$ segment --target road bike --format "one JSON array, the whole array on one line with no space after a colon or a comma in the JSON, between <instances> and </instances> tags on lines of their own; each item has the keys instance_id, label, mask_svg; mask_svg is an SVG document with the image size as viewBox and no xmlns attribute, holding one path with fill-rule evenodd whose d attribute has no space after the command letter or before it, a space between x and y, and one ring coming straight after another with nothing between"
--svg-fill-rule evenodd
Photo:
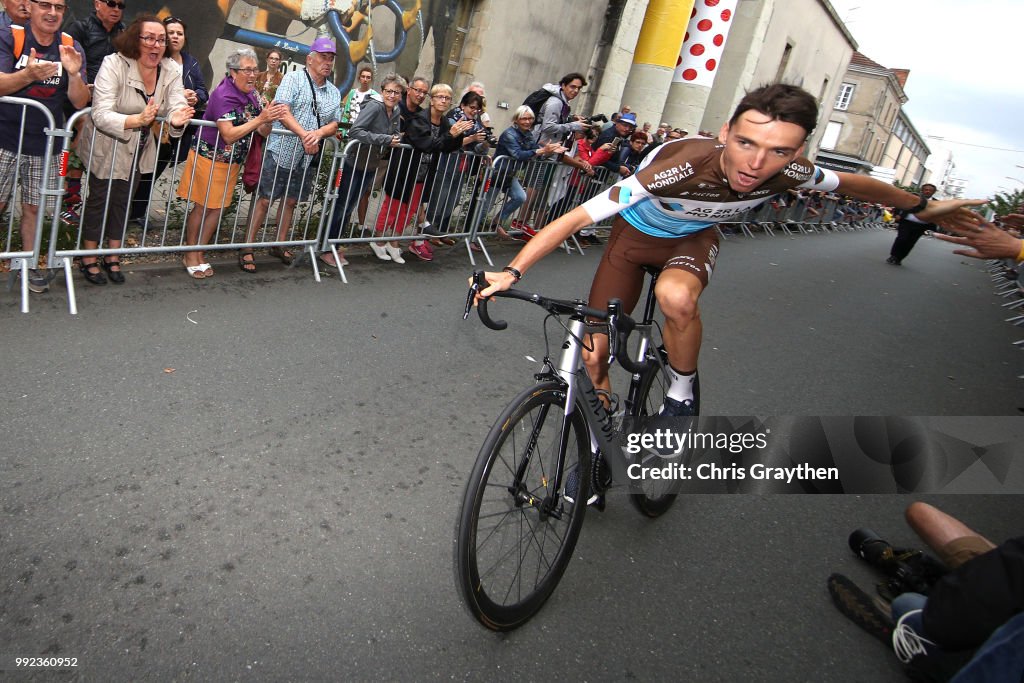
<instances>
[{"instance_id":1,"label":"road bike","mask_svg":"<svg viewBox=\"0 0 1024 683\"><path fill-rule=\"evenodd\" d=\"M645 268L650 277L643 318L638 322L622 312L619 300L611 300L606 311L589 308L581 301L558 300L512 288L494 295L532 302L548 311L544 327L547 342L547 320L557 320L565 332L557 360L551 357L549 345L535 383L518 394L499 415L483 443L464 492L455 532L455 572L458 589L471 614L483 625L498 632L516 629L537 613L555 589L572 556L592 492L601 495L611 484L622 484L632 502L646 517L658 517L672 506L681 484L673 479L633 479L625 475L631 461L643 467L668 456L648 452L628 462L622 448L628 427L659 413L668 384L666 351L655 340L655 284L661 269ZM625 400L620 409L614 396L607 396L607 407L593 385L581 360L588 333L608 333L610 359L631 374ZM492 330L506 329L507 323L489 318L486 299L478 302L479 319ZM467 297L466 317L478 291L488 286L479 271ZM633 331L640 340L634 355L627 351L628 338ZM684 460L688 454L676 452L672 457Z\"/></svg>"}]
</instances>

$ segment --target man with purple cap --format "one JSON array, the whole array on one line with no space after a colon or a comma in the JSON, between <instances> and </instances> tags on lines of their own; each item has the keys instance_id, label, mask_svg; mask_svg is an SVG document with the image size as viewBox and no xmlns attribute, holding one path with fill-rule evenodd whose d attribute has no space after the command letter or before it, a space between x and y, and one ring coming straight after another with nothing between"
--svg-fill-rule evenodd
<instances>
[{"instance_id":1,"label":"man with purple cap","mask_svg":"<svg viewBox=\"0 0 1024 683\"><path fill-rule=\"evenodd\" d=\"M341 93L329 79L333 69L336 50L335 42L322 36L314 41L306 58L306 68L290 72L283 77L274 98L274 102L287 105L289 111L276 123L267 144L267 151L252 214L252 226L261 226L266 218L270 203L280 198L285 197L278 224L277 241L285 241L290 227L294 208L298 201L305 201L315 185L322 140L336 134L340 117ZM287 264L294 258L287 249L275 249L271 252ZM274 134L283 129L293 132L295 136Z\"/></svg>"}]
</instances>

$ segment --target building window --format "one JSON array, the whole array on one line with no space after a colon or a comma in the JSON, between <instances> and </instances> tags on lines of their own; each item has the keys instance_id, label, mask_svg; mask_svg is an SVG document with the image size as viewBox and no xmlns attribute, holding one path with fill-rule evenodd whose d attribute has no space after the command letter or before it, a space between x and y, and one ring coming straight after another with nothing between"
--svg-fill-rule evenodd
<instances>
[{"instance_id":1,"label":"building window","mask_svg":"<svg viewBox=\"0 0 1024 683\"><path fill-rule=\"evenodd\" d=\"M842 83L834 107L834 109L841 111L846 111L848 108L855 88L854 84L846 83Z\"/></svg>"},{"instance_id":2,"label":"building window","mask_svg":"<svg viewBox=\"0 0 1024 683\"><path fill-rule=\"evenodd\" d=\"M836 149L843 124L841 122L831 121L826 125L821 141L820 146L823 149L834 150Z\"/></svg>"},{"instance_id":3,"label":"building window","mask_svg":"<svg viewBox=\"0 0 1024 683\"><path fill-rule=\"evenodd\" d=\"M778 68L775 80L776 83L783 82L783 78L791 56L793 48L793 44L787 43L784 49Z\"/></svg>"}]
</instances>

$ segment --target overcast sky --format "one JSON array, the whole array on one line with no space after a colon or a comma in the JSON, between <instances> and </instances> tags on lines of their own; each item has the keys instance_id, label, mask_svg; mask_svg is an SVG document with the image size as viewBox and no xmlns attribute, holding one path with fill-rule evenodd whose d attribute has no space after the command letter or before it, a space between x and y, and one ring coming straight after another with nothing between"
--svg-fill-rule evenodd
<instances>
[{"instance_id":1,"label":"overcast sky","mask_svg":"<svg viewBox=\"0 0 1024 683\"><path fill-rule=\"evenodd\" d=\"M904 93L910 98L904 109L921 135L945 137L945 141L924 137L932 155L927 166L937 168L947 151L952 151L957 168L956 175L967 180L966 197L988 197L1000 189L1024 189L1024 182L1007 179L1008 175L1024 180L1024 144L1024 61L1020 57L1024 44L1024 0L982 0L974 2L947 0L830 0L865 55L887 68L905 68L911 71ZM1017 151L999 151L982 147L992 147Z\"/></svg>"}]
</instances>

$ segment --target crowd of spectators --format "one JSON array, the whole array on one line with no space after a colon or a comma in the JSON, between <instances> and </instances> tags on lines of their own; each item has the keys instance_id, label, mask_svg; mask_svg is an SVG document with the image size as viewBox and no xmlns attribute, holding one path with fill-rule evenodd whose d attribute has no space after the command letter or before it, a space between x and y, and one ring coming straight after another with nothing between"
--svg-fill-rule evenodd
<instances>
[{"instance_id":1,"label":"crowd of spectators","mask_svg":"<svg viewBox=\"0 0 1024 683\"><path fill-rule=\"evenodd\" d=\"M352 142L341 164L339 195L326 222L330 247L319 258L329 268L348 265L338 244L345 237L370 234L369 247L377 258L401 265L404 253L430 262L435 247L452 245L459 202L464 220L475 219L500 238L530 239L540 227L583 202L620 177L632 175L652 150L691 134L666 122L640 124L628 104L608 117L572 115L572 102L587 85L584 75L573 72L545 86L512 112L508 127L496 132L487 110L484 84L474 82L456 98L451 85L389 74L376 83L372 67L360 66L355 87L343 95L331 82L336 46L329 38L316 38L302 68L284 73L285 53L268 51L263 71L253 50L242 47L227 56L225 78L208 88L196 59L187 52L187 25L181 18L140 15L124 26L124 3L95 0L95 11L58 38L65 2L4 0L5 12L0 19L0 93L44 101L60 126L71 112L92 104L93 112L78 127L74 147L89 174L88 194L80 192L74 172L68 175L64 220L80 224L84 249L121 250L129 226L147 223L157 180L170 169L174 194L186 204L183 244L197 249L182 253L187 275L202 280L214 274L201 249L216 238L224 210L236 201L241 170L266 147L258 173L245 189L253 193L238 265L246 273L257 272L251 244L280 242L269 252L288 265L295 256L283 245L293 238L292 222L297 203L308 200L318 180L324 139L336 137L339 145ZM22 244L32 244L40 199L38 180L44 143L43 122L28 116L25 127L0 126L0 171L22 164ZM124 283L117 253L79 258L81 275L91 284ZM10 18L29 25L27 47L36 50L26 58L16 53ZM827 200L811 193L794 196L808 215L821 215ZM838 215L860 210L865 218L874 210L837 201L829 206ZM21 107L0 104L0 121L20 119ZM47 279L38 269L30 272L32 291L45 291ZM2 172L0 196L10 197L13 173ZM581 243L601 244L593 231L582 232ZM381 195L375 215L367 217L369 198ZM83 193L88 196L84 212L77 209ZM189 125L189 119L199 119L213 125Z\"/></svg>"}]
</instances>

